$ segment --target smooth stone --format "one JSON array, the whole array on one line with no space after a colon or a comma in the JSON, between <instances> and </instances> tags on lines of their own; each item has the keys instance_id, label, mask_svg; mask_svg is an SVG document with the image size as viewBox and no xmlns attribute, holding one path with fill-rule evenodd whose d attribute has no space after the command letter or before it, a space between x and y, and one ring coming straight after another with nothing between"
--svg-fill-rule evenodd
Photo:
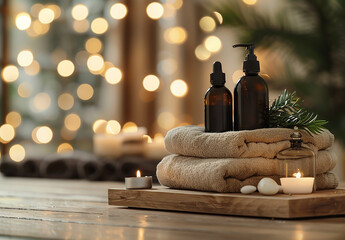
<instances>
[{"instance_id":1,"label":"smooth stone","mask_svg":"<svg viewBox=\"0 0 345 240\"><path fill-rule=\"evenodd\" d=\"M257 189L255 186L251 185L247 185L243 186L240 190L240 192L243 194L250 194L256 191Z\"/></svg>"},{"instance_id":2,"label":"smooth stone","mask_svg":"<svg viewBox=\"0 0 345 240\"><path fill-rule=\"evenodd\" d=\"M261 194L268 195L273 195L277 194L280 188L278 184L271 178L262 178L258 184L258 190Z\"/></svg>"}]
</instances>

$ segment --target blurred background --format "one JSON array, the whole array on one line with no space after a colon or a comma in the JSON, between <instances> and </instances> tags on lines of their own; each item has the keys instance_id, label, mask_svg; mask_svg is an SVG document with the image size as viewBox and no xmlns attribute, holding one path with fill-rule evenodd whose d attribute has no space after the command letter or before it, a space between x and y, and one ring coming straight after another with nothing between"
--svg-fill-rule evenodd
<instances>
[{"instance_id":1,"label":"blurred background","mask_svg":"<svg viewBox=\"0 0 345 240\"><path fill-rule=\"evenodd\" d=\"M209 76L214 61L221 61L227 77L226 86L232 91L237 80L243 75L242 68L245 50L231 48L233 44L254 42L257 46L256 53L261 65L261 74L269 85L271 101L285 89L296 92L303 99L306 107L328 121L327 128L335 134L337 141L335 147L340 158L336 171L342 180L344 171L345 113L345 0L324 1L320 0L237 0L227 1L165 0L159 1L139 0L113 1L97 0L71 1L0 0L1 10L1 48L1 121L0 134L2 161L10 164L5 169L9 175L40 176L48 171L41 163L22 167L28 160L48 162L50 158L58 159L60 154L69 153L69 158L91 159L91 153L109 163L110 159L134 156L141 159L121 160L133 164L125 166L111 165L115 169L124 168L128 174L138 167L135 163L143 160L153 167L165 154L163 138L167 131L177 126L204 124L203 102L204 94L210 85ZM84 175L98 169L83 164ZM10 165L14 162L21 166L19 170ZM53 172L58 171L61 165L52 166ZM62 175L48 175L56 178ZM74 177L75 173L67 176Z\"/></svg>"}]
</instances>

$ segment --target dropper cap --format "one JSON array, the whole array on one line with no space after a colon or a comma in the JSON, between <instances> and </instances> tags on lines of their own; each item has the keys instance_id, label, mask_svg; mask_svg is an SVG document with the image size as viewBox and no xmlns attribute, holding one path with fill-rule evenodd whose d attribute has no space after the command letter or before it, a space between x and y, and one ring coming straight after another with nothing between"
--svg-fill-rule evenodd
<instances>
[{"instance_id":1,"label":"dropper cap","mask_svg":"<svg viewBox=\"0 0 345 240\"><path fill-rule=\"evenodd\" d=\"M256 56L254 53L255 45L253 44L237 44L232 46L234 47L232 48L242 47L246 47L248 51L248 54L247 54L243 63L243 72L245 72L247 74L256 74L260 72L260 66Z\"/></svg>"},{"instance_id":2,"label":"dropper cap","mask_svg":"<svg viewBox=\"0 0 345 240\"><path fill-rule=\"evenodd\" d=\"M225 73L222 72L222 66L220 62L218 61L217 61L213 63L213 73L210 74L210 81L212 85L224 85L226 81L225 78Z\"/></svg>"}]
</instances>

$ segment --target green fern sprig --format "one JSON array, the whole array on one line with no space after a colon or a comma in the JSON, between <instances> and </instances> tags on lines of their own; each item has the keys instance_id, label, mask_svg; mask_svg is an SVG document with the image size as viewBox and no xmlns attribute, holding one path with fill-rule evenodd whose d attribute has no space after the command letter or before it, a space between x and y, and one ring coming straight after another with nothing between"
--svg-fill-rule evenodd
<instances>
[{"instance_id":1,"label":"green fern sprig","mask_svg":"<svg viewBox=\"0 0 345 240\"><path fill-rule=\"evenodd\" d=\"M303 129L311 135L321 133L325 129L324 125L328 123L326 120L321 120L317 119L318 115L309 112L301 106L300 102L301 102L300 98L296 97L296 91L290 93L285 89L279 97L275 99L269 109L269 115L270 127L276 128L277 127L288 128L292 128L296 125L299 129Z\"/></svg>"}]
</instances>

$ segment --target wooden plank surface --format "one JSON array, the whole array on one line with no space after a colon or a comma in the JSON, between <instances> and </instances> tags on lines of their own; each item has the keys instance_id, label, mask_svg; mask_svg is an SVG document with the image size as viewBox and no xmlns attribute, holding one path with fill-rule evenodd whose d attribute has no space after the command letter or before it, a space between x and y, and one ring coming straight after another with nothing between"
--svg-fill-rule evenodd
<instances>
[{"instance_id":1,"label":"wooden plank surface","mask_svg":"<svg viewBox=\"0 0 345 240\"><path fill-rule=\"evenodd\" d=\"M278 220L258 218L239 217L151 210L133 209L108 205L107 192L108 188L123 188L125 184L114 182L91 182L79 180L59 180L16 178L0 178L0 236L6 236L27 238L60 239L153 239L265 239L343 239L345 232L345 217L307 219L299 220Z\"/></svg>"},{"instance_id":2,"label":"wooden plank surface","mask_svg":"<svg viewBox=\"0 0 345 240\"><path fill-rule=\"evenodd\" d=\"M345 189L329 190L319 191L315 193L302 195L294 195L280 194L272 196L265 196L258 193L247 195L236 193L216 193L171 189L164 187L158 187L151 189L128 190L121 188L113 188L108 190L109 205L113 205L152 209L193 212L229 215L233 215L263 217L286 218L317 217L322 216L345 215Z\"/></svg>"}]
</instances>

